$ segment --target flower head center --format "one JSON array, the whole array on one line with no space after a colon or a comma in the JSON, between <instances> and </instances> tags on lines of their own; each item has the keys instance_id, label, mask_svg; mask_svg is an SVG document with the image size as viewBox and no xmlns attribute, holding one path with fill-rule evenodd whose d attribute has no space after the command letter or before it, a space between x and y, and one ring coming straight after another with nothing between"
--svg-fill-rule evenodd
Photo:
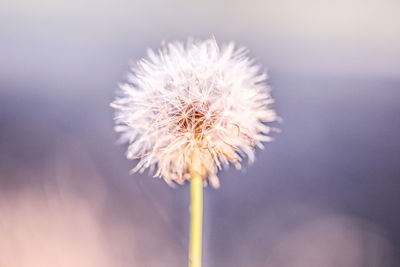
<instances>
[{"instance_id":1,"label":"flower head center","mask_svg":"<svg viewBox=\"0 0 400 267\"><path fill-rule=\"evenodd\" d=\"M185 132L190 132L194 135L196 139L202 139L205 131L211 128L214 121L212 116L209 115L210 111L209 110L210 104L207 102L193 101L189 103L185 103L181 100L182 107L176 116L178 117L177 124L179 126L179 130Z\"/></svg>"}]
</instances>

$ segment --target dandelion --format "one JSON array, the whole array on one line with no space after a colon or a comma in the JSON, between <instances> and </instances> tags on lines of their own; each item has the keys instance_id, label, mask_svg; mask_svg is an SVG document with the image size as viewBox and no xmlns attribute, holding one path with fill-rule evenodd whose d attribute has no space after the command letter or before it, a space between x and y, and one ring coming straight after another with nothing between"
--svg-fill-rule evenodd
<instances>
[{"instance_id":1,"label":"dandelion","mask_svg":"<svg viewBox=\"0 0 400 267\"><path fill-rule=\"evenodd\" d=\"M127 159L138 159L138 163L132 172L142 172L148 168L156 177L162 177L169 184L177 183L181 184L191 179L192 197L192 228L191 239L201 240L202 185L209 183L214 187L219 187L218 171L231 164L240 170L242 159L246 157L251 164L255 158L254 151L256 147L263 148L262 142L271 141L270 132L275 129L267 123L279 120L271 105L274 101L266 84L267 74L247 56L247 48L238 48L232 43L219 47L214 39L196 41L189 39L186 45L179 42L166 44L158 52L148 51L148 57L139 61L136 67L132 68L126 82L120 85L119 95L111 105L116 109L116 125L115 130L121 134L120 142L129 144L127 151ZM201 242L191 242L191 266L200 266L201 252Z\"/></svg>"},{"instance_id":2,"label":"dandelion","mask_svg":"<svg viewBox=\"0 0 400 267\"><path fill-rule=\"evenodd\" d=\"M201 173L205 182L209 181L214 188L219 186L217 171L231 162L237 169L241 169L241 159L246 156L250 162L254 162L254 147L263 147L261 141L272 141L268 135L273 128L264 123L277 121L277 116L270 106L273 102L265 82L267 76L247 56L247 50L242 48L235 49L233 42L220 49L214 39L201 42L188 41L186 47L180 42L165 45L157 54L149 50L147 59L141 59L128 78L126 83L121 84L120 94L112 104L116 111L116 131L121 133L121 142L128 142L127 159L140 159L137 165L132 171L142 172L146 169L156 170L154 176L162 177L169 183L173 181L180 184L190 179L191 158L196 157L198 164L194 168Z\"/></svg>"}]
</instances>

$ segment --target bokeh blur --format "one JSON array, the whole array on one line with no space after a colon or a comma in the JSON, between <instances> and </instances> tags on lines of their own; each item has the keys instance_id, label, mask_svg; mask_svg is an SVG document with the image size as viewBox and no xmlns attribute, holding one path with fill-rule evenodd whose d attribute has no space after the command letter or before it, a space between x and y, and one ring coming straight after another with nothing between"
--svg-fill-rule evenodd
<instances>
[{"instance_id":1,"label":"bokeh blur","mask_svg":"<svg viewBox=\"0 0 400 267\"><path fill-rule=\"evenodd\" d=\"M268 69L277 111L284 119L275 141L257 153L256 163L242 172L231 169L220 173L221 189L205 189L204 266L329 267L392 267L400 265L400 6L397 0L302 1L200 1L160 0L138 1L117 0L55 1L1 0L0 5L0 267L33 267L186 266L188 252L189 186L170 188L161 180L146 175L128 175L134 163L124 159L125 146L116 146L117 134L113 132L113 112L109 106L119 81L123 80L130 65L144 55L147 47L157 49L162 41L183 40L190 36L205 38L214 35L219 43L232 40L249 48L252 56Z\"/></svg>"}]
</instances>

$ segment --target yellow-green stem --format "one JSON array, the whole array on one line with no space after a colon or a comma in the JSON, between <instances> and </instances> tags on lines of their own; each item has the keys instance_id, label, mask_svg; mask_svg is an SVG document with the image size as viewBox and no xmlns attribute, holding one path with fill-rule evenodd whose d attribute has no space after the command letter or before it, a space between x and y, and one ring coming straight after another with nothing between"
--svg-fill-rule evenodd
<instances>
[{"instance_id":1,"label":"yellow-green stem","mask_svg":"<svg viewBox=\"0 0 400 267\"><path fill-rule=\"evenodd\" d=\"M201 267L202 259L202 224L203 202L203 182L202 175L195 169L196 163L192 161L192 166L190 167L191 181L191 214L190 237L189 264L189 267Z\"/></svg>"}]
</instances>

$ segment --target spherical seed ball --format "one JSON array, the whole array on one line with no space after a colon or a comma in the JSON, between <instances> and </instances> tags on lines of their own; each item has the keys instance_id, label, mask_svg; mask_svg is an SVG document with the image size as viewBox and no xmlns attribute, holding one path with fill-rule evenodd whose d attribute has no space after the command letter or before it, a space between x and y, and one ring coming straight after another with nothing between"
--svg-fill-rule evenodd
<instances>
[{"instance_id":1,"label":"spherical seed ball","mask_svg":"<svg viewBox=\"0 0 400 267\"><path fill-rule=\"evenodd\" d=\"M189 40L185 45L180 42L166 44L156 53L151 50L148 51L148 57L139 61L136 67L132 68L126 82L120 85L120 90L112 106L116 111L116 125L115 130L121 134L120 142L128 142L127 159L140 159L133 172L142 172L148 168L157 176L162 177L168 182L182 183L190 178L189 169L193 156L198 164L194 168L202 174L205 182L209 181L215 187L219 186L217 175L218 170L232 163L237 169L241 168L241 159L246 156L251 164L254 160L254 150L256 146L263 148L262 142L272 140L268 135L273 128L268 123L278 120L276 113L270 107L273 102L269 88L266 84L267 75L247 57L247 49L238 48L232 43L219 47L214 38L202 41Z\"/></svg>"}]
</instances>

